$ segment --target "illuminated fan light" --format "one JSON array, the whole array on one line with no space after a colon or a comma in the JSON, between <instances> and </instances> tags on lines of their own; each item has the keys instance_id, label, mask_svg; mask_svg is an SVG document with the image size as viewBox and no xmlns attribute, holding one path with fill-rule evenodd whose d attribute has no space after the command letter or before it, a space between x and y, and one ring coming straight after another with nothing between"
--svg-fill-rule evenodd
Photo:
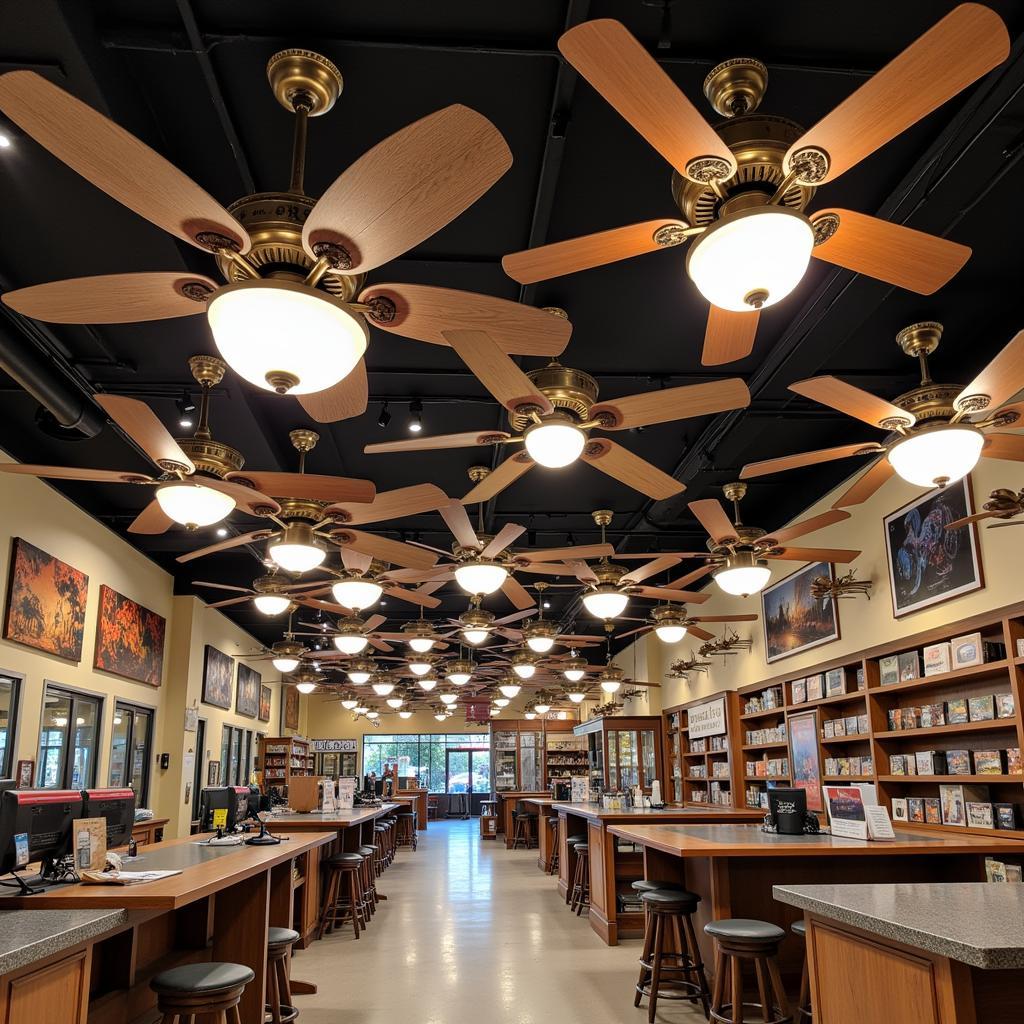
<instances>
[{"instance_id":1,"label":"illuminated fan light","mask_svg":"<svg viewBox=\"0 0 1024 1024\"><path fill-rule=\"evenodd\" d=\"M527 452L536 463L547 468L562 468L576 461L582 453L586 443L586 435L568 415L556 413L543 418L540 422L527 428L524 434L524 441Z\"/></svg>"},{"instance_id":2,"label":"illuminated fan light","mask_svg":"<svg viewBox=\"0 0 1024 1024\"><path fill-rule=\"evenodd\" d=\"M498 717L501 712L501 708L492 708L490 711L490 717Z\"/></svg>"},{"instance_id":3,"label":"illuminated fan light","mask_svg":"<svg viewBox=\"0 0 1024 1024\"><path fill-rule=\"evenodd\" d=\"M410 661L408 667L413 674L419 676L425 676L431 669L431 663L426 661Z\"/></svg>"},{"instance_id":4,"label":"illuminated fan light","mask_svg":"<svg viewBox=\"0 0 1024 1024\"><path fill-rule=\"evenodd\" d=\"M565 663L562 670L563 674L568 681L574 683L578 682L584 677L587 668L587 664L583 659L574 657Z\"/></svg>"},{"instance_id":5,"label":"illuminated fan light","mask_svg":"<svg viewBox=\"0 0 1024 1024\"><path fill-rule=\"evenodd\" d=\"M449 705L454 704L457 699L457 695L450 693L443 693L438 695L443 704Z\"/></svg>"},{"instance_id":6,"label":"illuminated fan light","mask_svg":"<svg viewBox=\"0 0 1024 1024\"><path fill-rule=\"evenodd\" d=\"M556 716L558 720L568 720L568 711L562 710L558 712Z\"/></svg>"},{"instance_id":7,"label":"illuminated fan light","mask_svg":"<svg viewBox=\"0 0 1024 1024\"><path fill-rule=\"evenodd\" d=\"M301 682L296 684L296 688L300 694L310 694L316 690L317 684L313 682L305 681L307 682Z\"/></svg>"},{"instance_id":8,"label":"illuminated fan light","mask_svg":"<svg viewBox=\"0 0 1024 1024\"><path fill-rule=\"evenodd\" d=\"M323 391L347 377L364 354L369 340L365 320L339 299L299 283L276 280L248 280L220 288L207 303L208 320L216 344L225 361L245 380L266 390L297 395Z\"/></svg>"},{"instance_id":9,"label":"illuminated fan light","mask_svg":"<svg viewBox=\"0 0 1024 1024\"><path fill-rule=\"evenodd\" d=\"M290 599L279 595L269 594L262 594L255 597L253 602L258 611L269 616L277 615L287 610L291 603Z\"/></svg>"},{"instance_id":10,"label":"illuminated fan light","mask_svg":"<svg viewBox=\"0 0 1024 1024\"><path fill-rule=\"evenodd\" d=\"M358 715L366 715L368 711L368 708L364 706L356 706L353 711Z\"/></svg>"},{"instance_id":11,"label":"illuminated fan light","mask_svg":"<svg viewBox=\"0 0 1024 1024\"><path fill-rule=\"evenodd\" d=\"M475 666L473 662L464 659L460 659L451 663L446 672L446 678L452 685L459 686L466 685L472 677L472 673Z\"/></svg>"},{"instance_id":12,"label":"illuminated fan light","mask_svg":"<svg viewBox=\"0 0 1024 1024\"><path fill-rule=\"evenodd\" d=\"M479 645L486 641L489 635L489 630L475 628L473 629L466 629L462 631L463 635L467 642L473 645Z\"/></svg>"},{"instance_id":13,"label":"illuminated fan light","mask_svg":"<svg viewBox=\"0 0 1024 1024\"><path fill-rule=\"evenodd\" d=\"M725 565L712 571L712 577L722 590L731 595L745 597L760 592L770 579L771 572L766 562L757 558L751 551L740 551L729 556Z\"/></svg>"},{"instance_id":14,"label":"illuminated fan light","mask_svg":"<svg viewBox=\"0 0 1024 1024\"><path fill-rule=\"evenodd\" d=\"M341 701L341 706L347 710L352 710L356 708L358 704L358 700L350 698L348 698Z\"/></svg>"},{"instance_id":15,"label":"illuminated fan light","mask_svg":"<svg viewBox=\"0 0 1024 1024\"><path fill-rule=\"evenodd\" d=\"M493 703L499 708L503 708L508 706L510 702L509 698L504 697L500 697L494 699Z\"/></svg>"},{"instance_id":16,"label":"illuminated fan light","mask_svg":"<svg viewBox=\"0 0 1024 1024\"><path fill-rule=\"evenodd\" d=\"M312 570L321 564L326 556L326 551L317 539L310 526L304 523L291 523L282 532L281 536L268 546L268 553L273 561L288 572L299 574Z\"/></svg>"},{"instance_id":17,"label":"illuminated fan light","mask_svg":"<svg viewBox=\"0 0 1024 1024\"><path fill-rule=\"evenodd\" d=\"M888 460L898 475L907 482L922 487L943 486L961 479L974 469L979 459L985 438L977 429L961 424L945 425L919 431L897 442L888 453Z\"/></svg>"},{"instance_id":18,"label":"illuminated fan light","mask_svg":"<svg viewBox=\"0 0 1024 1024\"><path fill-rule=\"evenodd\" d=\"M619 690L621 686L621 681L613 679L601 679L600 684L603 691L609 694L613 694Z\"/></svg>"},{"instance_id":19,"label":"illuminated fan light","mask_svg":"<svg viewBox=\"0 0 1024 1024\"><path fill-rule=\"evenodd\" d=\"M386 702L389 707L396 710L402 707L404 703L404 699L398 696L388 697Z\"/></svg>"},{"instance_id":20,"label":"illuminated fan light","mask_svg":"<svg viewBox=\"0 0 1024 1024\"><path fill-rule=\"evenodd\" d=\"M547 636L534 636L527 638L527 645L534 652L543 654L551 650L554 644L554 638Z\"/></svg>"},{"instance_id":21,"label":"illuminated fan light","mask_svg":"<svg viewBox=\"0 0 1024 1024\"><path fill-rule=\"evenodd\" d=\"M426 637L413 637L408 642L411 649L417 653L425 653L432 649L436 641Z\"/></svg>"},{"instance_id":22,"label":"illuminated fan light","mask_svg":"<svg viewBox=\"0 0 1024 1024\"><path fill-rule=\"evenodd\" d=\"M357 654L365 649L368 643L368 639L364 636L359 634L348 634L334 637L334 643L336 647L340 652L351 655Z\"/></svg>"},{"instance_id":23,"label":"illuminated fan light","mask_svg":"<svg viewBox=\"0 0 1024 1024\"><path fill-rule=\"evenodd\" d=\"M383 592L383 587L375 582L358 577L352 577L337 581L332 586L332 592L337 603L345 607L359 611L370 607L378 601Z\"/></svg>"},{"instance_id":24,"label":"illuminated fan light","mask_svg":"<svg viewBox=\"0 0 1024 1024\"><path fill-rule=\"evenodd\" d=\"M437 712L434 716L437 721L441 722L445 721L447 717L446 713L442 712Z\"/></svg>"},{"instance_id":25,"label":"illuminated fan light","mask_svg":"<svg viewBox=\"0 0 1024 1024\"><path fill-rule=\"evenodd\" d=\"M385 697L394 690L394 683L387 681L380 681L372 684L372 689L378 696Z\"/></svg>"},{"instance_id":26,"label":"illuminated fan light","mask_svg":"<svg viewBox=\"0 0 1024 1024\"><path fill-rule=\"evenodd\" d=\"M485 596L496 592L505 582L508 576L508 570L503 566L497 563L481 559L477 559L458 565L454 572L457 584L467 593L474 596Z\"/></svg>"},{"instance_id":27,"label":"illuminated fan light","mask_svg":"<svg viewBox=\"0 0 1024 1024\"><path fill-rule=\"evenodd\" d=\"M533 663L524 661L513 665L513 670L518 677L525 680L529 679L536 673L536 667Z\"/></svg>"},{"instance_id":28,"label":"illuminated fan light","mask_svg":"<svg viewBox=\"0 0 1024 1024\"><path fill-rule=\"evenodd\" d=\"M421 678L417 680L417 682L421 689L428 692L434 689L437 684L437 680L434 678Z\"/></svg>"},{"instance_id":29,"label":"illuminated fan light","mask_svg":"<svg viewBox=\"0 0 1024 1024\"><path fill-rule=\"evenodd\" d=\"M400 718L404 719L408 719L412 716L412 712L407 710L402 710L398 712Z\"/></svg>"},{"instance_id":30,"label":"illuminated fan light","mask_svg":"<svg viewBox=\"0 0 1024 1024\"><path fill-rule=\"evenodd\" d=\"M525 712L524 717L528 720L533 720L537 717L535 712L529 711L530 712Z\"/></svg>"},{"instance_id":31,"label":"illuminated fan light","mask_svg":"<svg viewBox=\"0 0 1024 1024\"><path fill-rule=\"evenodd\" d=\"M380 712L373 710L367 710L366 713L366 717L371 720L379 718Z\"/></svg>"},{"instance_id":32,"label":"illuminated fan light","mask_svg":"<svg viewBox=\"0 0 1024 1024\"><path fill-rule=\"evenodd\" d=\"M534 707L535 712L539 714L546 714L550 709L550 705L543 703L537 703Z\"/></svg>"},{"instance_id":33,"label":"illuminated fan light","mask_svg":"<svg viewBox=\"0 0 1024 1024\"><path fill-rule=\"evenodd\" d=\"M657 626L654 631L660 641L670 644L674 644L679 642L687 635L687 627L678 624L667 623Z\"/></svg>"},{"instance_id":34,"label":"illuminated fan light","mask_svg":"<svg viewBox=\"0 0 1024 1024\"><path fill-rule=\"evenodd\" d=\"M284 674L292 672L299 666L300 662L299 658L289 657L279 657L272 660L272 665L279 671Z\"/></svg>"},{"instance_id":35,"label":"illuminated fan light","mask_svg":"<svg viewBox=\"0 0 1024 1024\"><path fill-rule=\"evenodd\" d=\"M628 596L610 585L601 585L583 596L583 603L590 614L598 618L608 620L613 619L622 614L628 603Z\"/></svg>"},{"instance_id":36,"label":"illuminated fan light","mask_svg":"<svg viewBox=\"0 0 1024 1024\"><path fill-rule=\"evenodd\" d=\"M577 704L582 702L585 698L586 694L581 691L569 691L567 694L569 700Z\"/></svg>"},{"instance_id":37,"label":"illuminated fan light","mask_svg":"<svg viewBox=\"0 0 1024 1024\"><path fill-rule=\"evenodd\" d=\"M351 682L358 685L362 685L370 680L372 672L364 669L355 669L347 672L347 675Z\"/></svg>"},{"instance_id":38,"label":"illuminated fan light","mask_svg":"<svg viewBox=\"0 0 1024 1024\"><path fill-rule=\"evenodd\" d=\"M235 499L228 495L197 483L183 481L166 483L156 490L156 499L164 514L177 523L192 529L213 525L226 517L236 507Z\"/></svg>"},{"instance_id":39,"label":"illuminated fan light","mask_svg":"<svg viewBox=\"0 0 1024 1024\"><path fill-rule=\"evenodd\" d=\"M723 216L699 236L690 249L686 261L687 272L705 299L719 308L736 312L747 312L768 307L785 298L800 282L807 268L814 244L814 233L808 218L800 213L777 205L767 205Z\"/></svg>"},{"instance_id":40,"label":"illuminated fan light","mask_svg":"<svg viewBox=\"0 0 1024 1024\"><path fill-rule=\"evenodd\" d=\"M513 698L517 696L521 690L521 686L515 684L507 683L499 686L499 689L505 698Z\"/></svg>"}]
</instances>

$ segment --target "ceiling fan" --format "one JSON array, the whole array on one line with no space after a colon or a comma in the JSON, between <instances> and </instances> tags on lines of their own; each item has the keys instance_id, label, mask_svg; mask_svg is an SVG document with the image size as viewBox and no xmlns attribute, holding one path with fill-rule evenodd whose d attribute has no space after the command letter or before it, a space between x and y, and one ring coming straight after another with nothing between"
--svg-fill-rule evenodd
<instances>
[{"instance_id":1,"label":"ceiling fan","mask_svg":"<svg viewBox=\"0 0 1024 1024\"><path fill-rule=\"evenodd\" d=\"M693 241L686 262L686 271L710 306L702 357L704 365L722 364L746 357L752 350L760 311L785 298L801 281L811 256L921 294L931 294L955 275L971 255L968 247L850 210L829 209L805 213L818 187L834 180L1008 58L1010 39L999 15L979 4L964 4L954 9L808 131L789 119L757 112L767 86L767 67L758 61L741 57L719 64L705 78L704 93L714 110L727 120L713 128L622 24L605 18L580 24L562 35L558 45L565 59L675 168L671 191L682 217L644 222L507 255L502 264L513 280L528 284Z\"/></svg>"},{"instance_id":2,"label":"ceiling fan","mask_svg":"<svg viewBox=\"0 0 1024 1024\"><path fill-rule=\"evenodd\" d=\"M598 404L598 383L588 373L555 363L523 373L485 331L444 331L450 344L499 403L508 410L510 425L516 434L492 430L426 437L367 445L363 450L369 454L521 443L526 447L500 464L462 498L464 504L489 500L537 464L550 468L563 468L580 459L653 499L661 500L683 491L684 485L610 439L590 437L592 430L617 431L747 407L751 397L743 381L735 378L623 397Z\"/></svg>"},{"instance_id":3,"label":"ceiling fan","mask_svg":"<svg viewBox=\"0 0 1024 1024\"><path fill-rule=\"evenodd\" d=\"M950 530L959 528L974 522L992 518L1002 520L1001 522L990 524L987 529L1024 525L1024 520L1016 520L1024 511L1024 489L1017 492L999 487L991 492L988 500L982 505L983 511L956 520L946 525L945 529Z\"/></svg>"},{"instance_id":4,"label":"ceiling fan","mask_svg":"<svg viewBox=\"0 0 1024 1024\"><path fill-rule=\"evenodd\" d=\"M849 518L849 513L837 508L811 517L803 521L770 533L761 528L744 525L740 519L739 505L746 492L746 483L726 484L723 490L726 498L733 502L733 517L731 521L718 499L705 499L689 503L689 507L709 535L707 546L710 553L711 575L722 590L731 595L746 597L763 589L771 575L767 560L818 561L841 563L854 561L862 552L848 549L790 547L787 542ZM684 593L669 588L666 593ZM690 601L690 597L678 597L682 601Z\"/></svg>"},{"instance_id":5,"label":"ceiling fan","mask_svg":"<svg viewBox=\"0 0 1024 1024\"><path fill-rule=\"evenodd\" d=\"M256 578L250 587L242 587L207 581L193 581L193 586L220 590L242 595L224 599L208 604L212 608L220 608L233 606L251 600L253 604L261 613L271 616L293 611L297 605L299 598L307 591L320 585L308 581L304 583L288 582L286 578L278 575L275 565L271 571Z\"/></svg>"},{"instance_id":6,"label":"ceiling fan","mask_svg":"<svg viewBox=\"0 0 1024 1024\"><path fill-rule=\"evenodd\" d=\"M700 623L720 623L758 620L756 614L745 614L706 616L694 616L688 615L685 608L669 605L659 605L652 610L650 621L639 627L616 635L617 640L654 631L660 640L670 644L679 643L688 633L705 641L713 639L713 634L701 628Z\"/></svg>"},{"instance_id":7,"label":"ceiling fan","mask_svg":"<svg viewBox=\"0 0 1024 1024\"><path fill-rule=\"evenodd\" d=\"M741 480L858 455L881 456L832 506L841 509L867 501L894 473L918 487L942 487L965 476L975 467L979 457L1024 461L1024 436L994 431L996 427L1019 426L1024 404L1006 405L1024 386L1024 331L1019 332L967 387L933 382L927 358L938 348L944 328L937 322L921 322L902 329L897 336L897 343L906 354L920 361L921 385L889 402L829 375L790 384L790 390L888 432L883 442L856 443L749 464L742 468Z\"/></svg>"},{"instance_id":8,"label":"ceiling fan","mask_svg":"<svg viewBox=\"0 0 1024 1024\"><path fill-rule=\"evenodd\" d=\"M422 118L380 142L344 171L317 201L304 194L304 170L308 119L328 113L343 90L340 72L327 58L307 50L289 49L271 56L266 71L275 98L296 117L289 189L245 196L226 209L168 161L101 114L30 70L16 70L0 76L0 108L35 141L111 197L174 236L214 256L224 283L187 271L128 273L51 282L6 293L2 301L23 315L55 323L115 324L206 314L215 341L226 362L248 382L271 392L295 395L311 417L324 423L360 414L368 404L364 356L369 340L368 324L435 344L447 344L439 330L486 326L499 345L514 353L556 355L564 349L572 327L514 302L449 289L391 284L364 289L365 275L428 238L478 200L511 166L512 156L498 129L476 111L457 103Z\"/></svg>"}]
</instances>

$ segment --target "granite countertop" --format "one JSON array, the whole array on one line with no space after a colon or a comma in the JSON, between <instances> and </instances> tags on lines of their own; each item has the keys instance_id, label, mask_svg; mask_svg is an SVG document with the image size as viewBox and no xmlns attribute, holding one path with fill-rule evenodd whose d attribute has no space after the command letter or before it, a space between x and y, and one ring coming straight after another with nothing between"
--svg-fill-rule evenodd
<instances>
[{"instance_id":1,"label":"granite countertop","mask_svg":"<svg viewBox=\"0 0 1024 1024\"><path fill-rule=\"evenodd\" d=\"M0 910L0 974L6 974L130 922L129 912L121 910L74 911L30 909L26 910Z\"/></svg>"},{"instance_id":2,"label":"granite countertop","mask_svg":"<svg viewBox=\"0 0 1024 1024\"><path fill-rule=\"evenodd\" d=\"M1020 928L1024 915L1024 886L1004 883L903 883L897 884L779 885L773 886L774 899L824 917L982 969L1024 968L1024 931Z\"/></svg>"}]
</instances>

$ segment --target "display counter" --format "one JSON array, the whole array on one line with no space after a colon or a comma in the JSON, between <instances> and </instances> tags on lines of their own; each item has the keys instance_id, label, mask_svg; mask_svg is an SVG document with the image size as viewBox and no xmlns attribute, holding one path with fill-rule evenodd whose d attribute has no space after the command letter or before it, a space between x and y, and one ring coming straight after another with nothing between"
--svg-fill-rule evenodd
<instances>
[{"instance_id":1,"label":"display counter","mask_svg":"<svg viewBox=\"0 0 1024 1024\"><path fill-rule=\"evenodd\" d=\"M514 825L513 818L516 811L517 804L527 798L541 798L550 797L550 791L515 791L501 792L496 795L500 801L498 809L498 831L504 833L506 849L510 849L512 844L514 832Z\"/></svg>"},{"instance_id":2,"label":"display counter","mask_svg":"<svg viewBox=\"0 0 1024 1024\"><path fill-rule=\"evenodd\" d=\"M541 871L547 872L554 852L554 831L548 823L548 818L552 816L552 808L557 801L549 797L529 797L522 800L523 804L538 814L537 834L538 866Z\"/></svg>"},{"instance_id":3,"label":"display counter","mask_svg":"<svg viewBox=\"0 0 1024 1024\"><path fill-rule=\"evenodd\" d=\"M425 831L428 826L428 794L426 789L414 788L410 789L398 789L392 799L397 803L409 804L416 812L417 817L416 822L418 831Z\"/></svg>"}]
</instances>

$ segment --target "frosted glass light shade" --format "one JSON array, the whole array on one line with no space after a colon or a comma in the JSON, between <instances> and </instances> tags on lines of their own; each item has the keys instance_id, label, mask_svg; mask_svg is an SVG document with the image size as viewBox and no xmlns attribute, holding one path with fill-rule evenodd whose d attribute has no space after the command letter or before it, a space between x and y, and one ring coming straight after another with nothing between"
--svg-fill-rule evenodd
<instances>
[{"instance_id":1,"label":"frosted glass light shade","mask_svg":"<svg viewBox=\"0 0 1024 1024\"><path fill-rule=\"evenodd\" d=\"M368 710L366 713L366 717L371 720L379 718L379 712L372 710Z\"/></svg>"},{"instance_id":2,"label":"frosted glass light shade","mask_svg":"<svg viewBox=\"0 0 1024 1024\"><path fill-rule=\"evenodd\" d=\"M488 595L497 591L504 583L508 576L508 570L499 564L485 561L473 561L459 566L455 569L455 577L458 584L465 592L471 595Z\"/></svg>"},{"instance_id":3,"label":"frosted glass light shade","mask_svg":"<svg viewBox=\"0 0 1024 1024\"><path fill-rule=\"evenodd\" d=\"M499 708L503 708L508 706L510 702L509 698L504 697L500 697L494 699L493 703Z\"/></svg>"},{"instance_id":4,"label":"frosted glass light shade","mask_svg":"<svg viewBox=\"0 0 1024 1024\"><path fill-rule=\"evenodd\" d=\"M463 631L463 635L467 642L473 645L478 645L486 641L489 635L489 631L484 629L468 629Z\"/></svg>"},{"instance_id":5,"label":"frosted glass light shade","mask_svg":"<svg viewBox=\"0 0 1024 1024\"><path fill-rule=\"evenodd\" d=\"M513 670L518 677L525 680L530 678L536 673L536 666L530 663L522 663L513 665Z\"/></svg>"},{"instance_id":6,"label":"frosted glass light shade","mask_svg":"<svg viewBox=\"0 0 1024 1024\"><path fill-rule=\"evenodd\" d=\"M529 648L537 653L546 653L554 646L554 638L546 636L534 636L527 638L527 642Z\"/></svg>"},{"instance_id":7,"label":"frosted glass light shade","mask_svg":"<svg viewBox=\"0 0 1024 1024\"><path fill-rule=\"evenodd\" d=\"M679 642L687 635L687 629L685 626L673 624L659 625L655 629L655 633L660 641L670 644L674 644Z\"/></svg>"},{"instance_id":8,"label":"frosted glass light shade","mask_svg":"<svg viewBox=\"0 0 1024 1024\"><path fill-rule=\"evenodd\" d=\"M381 681L372 684L372 689L378 696L385 697L391 693L394 689L394 683Z\"/></svg>"},{"instance_id":9,"label":"frosted glass light shade","mask_svg":"<svg viewBox=\"0 0 1024 1024\"><path fill-rule=\"evenodd\" d=\"M754 564L745 566L726 567L714 572L712 577L722 590L731 595L744 597L760 592L770 579L771 572L767 566Z\"/></svg>"},{"instance_id":10,"label":"frosted glass light shade","mask_svg":"<svg viewBox=\"0 0 1024 1024\"><path fill-rule=\"evenodd\" d=\"M773 305L788 295L800 282L806 270L814 243L814 234L809 219L802 214L784 207L771 205L727 215L714 223L691 244L686 263L687 272L705 299L720 308L737 312L748 312Z\"/></svg>"},{"instance_id":11,"label":"frosted glass light shade","mask_svg":"<svg viewBox=\"0 0 1024 1024\"><path fill-rule=\"evenodd\" d=\"M569 700L577 704L582 702L585 698L585 693L580 691L572 691L567 693Z\"/></svg>"},{"instance_id":12,"label":"frosted glass light shade","mask_svg":"<svg viewBox=\"0 0 1024 1024\"><path fill-rule=\"evenodd\" d=\"M612 694L618 691L621 686L621 682L619 680L605 679L600 681L601 688L605 693Z\"/></svg>"},{"instance_id":13,"label":"frosted glass light shade","mask_svg":"<svg viewBox=\"0 0 1024 1024\"><path fill-rule=\"evenodd\" d=\"M369 671L361 670L347 671L347 676L354 684L361 685L366 683L371 678L371 674Z\"/></svg>"},{"instance_id":14,"label":"frosted glass light shade","mask_svg":"<svg viewBox=\"0 0 1024 1024\"><path fill-rule=\"evenodd\" d=\"M504 697L513 698L517 696L521 690L521 686L514 684L503 684L498 687Z\"/></svg>"},{"instance_id":15,"label":"frosted glass light shade","mask_svg":"<svg viewBox=\"0 0 1024 1024\"><path fill-rule=\"evenodd\" d=\"M208 526L221 521L235 508L236 502L231 496L197 483L183 481L166 483L156 490L156 499L162 511L175 522L191 529Z\"/></svg>"},{"instance_id":16,"label":"frosted glass light shade","mask_svg":"<svg viewBox=\"0 0 1024 1024\"><path fill-rule=\"evenodd\" d=\"M403 719L407 719L412 716L412 712L407 710L400 710L399 713L399 717Z\"/></svg>"},{"instance_id":17,"label":"frosted glass light shade","mask_svg":"<svg viewBox=\"0 0 1024 1024\"><path fill-rule=\"evenodd\" d=\"M299 574L312 570L321 564L326 556L326 551L309 526L303 523L292 523L287 526L278 537L268 545L268 554L274 562L287 571Z\"/></svg>"},{"instance_id":18,"label":"frosted glass light shade","mask_svg":"<svg viewBox=\"0 0 1024 1024\"><path fill-rule=\"evenodd\" d=\"M219 288L207 304L208 321L216 344L225 361L244 379L265 390L297 395L323 391L347 377L364 354L368 343L368 330L364 319L336 297L301 284L277 280L249 280Z\"/></svg>"},{"instance_id":19,"label":"frosted glass light shade","mask_svg":"<svg viewBox=\"0 0 1024 1024\"><path fill-rule=\"evenodd\" d=\"M628 596L613 588L603 586L587 593L583 597L583 602L588 612L598 618L605 619L613 619L622 614L628 603Z\"/></svg>"},{"instance_id":20,"label":"frosted glass light shade","mask_svg":"<svg viewBox=\"0 0 1024 1024\"><path fill-rule=\"evenodd\" d=\"M546 714L550 709L550 705L545 703L539 703L534 706L534 710L539 714Z\"/></svg>"},{"instance_id":21,"label":"frosted glass light shade","mask_svg":"<svg viewBox=\"0 0 1024 1024\"><path fill-rule=\"evenodd\" d=\"M585 670L579 669L567 669L562 673L569 682L578 682L585 676Z\"/></svg>"},{"instance_id":22,"label":"frosted glass light shade","mask_svg":"<svg viewBox=\"0 0 1024 1024\"><path fill-rule=\"evenodd\" d=\"M438 722L442 722L446 720L447 716L444 712L437 712L434 716Z\"/></svg>"},{"instance_id":23,"label":"frosted glass light shade","mask_svg":"<svg viewBox=\"0 0 1024 1024\"><path fill-rule=\"evenodd\" d=\"M291 602L289 598L278 595L270 594L262 594L255 597L253 602L257 609L262 613L271 616L280 614L286 610L290 606Z\"/></svg>"},{"instance_id":24,"label":"frosted glass light shade","mask_svg":"<svg viewBox=\"0 0 1024 1024\"><path fill-rule=\"evenodd\" d=\"M347 710L352 710L356 708L358 704L358 701L353 699L345 699L341 701L341 706Z\"/></svg>"},{"instance_id":25,"label":"frosted glass light shade","mask_svg":"<svg viewBox=\"0 0 1024 1024\"><path fill-rule=\"evenodd\" d=\"M524 434L525 448L533 460L540 465L549 468L561 468L569 465L578 459L586 445L586 434L576 426L565 416L555 416L527 428Z\"/></svg>"},{"instance_id":26,"label":"frosted glass light shade","mask_svg":"<svg viewBox=\"0 0 1024 1024\"><path fill-rule=\"evenodd\" d=\"M418 685L425 691L429 692L435 688L437 684L437 680L433 678L421 678L417 680Z\"/></svg>"},{"instance_id":27,"label":"frosted glass light shade","mask_svg":"<svg viewBox=\"0 0 1024 1024\"><path fill-rule=\"evenodd\" d=\"M356 634L348 634L334 637L334 643L337 649L343 653L352 655L361 652L366 648L368 641L366 637Z\"/></svg>"},{"instance_id":28,"label":"frosted glass light shade","mask_svg":"<svg viewBox=\"0 0 1024 1024\"><path fill-rule=\"evenodd\" d=\"M360 578L353 578L340 580L332 585L332 591L336 602L344 607L358 611L368 608L377 602L383 592L382 586L374 581Z\"/></svg>"},{"instance_id":29,"label":"frosted glass light shade","mask_svg":"<svg viewBox=\"0 0 1024 1024\"><path fill-rule=\"evenodd\" d=\"M315 691L317 687L317 684L312 682L301 682L296 684L296 688L300 694L309 694Z\"/></svg>"},{"instance_id":30,"label":"frosted glass light shade","mask_svg":"<svg viewBox=\"0 0 1024 1024\"><path fill-rule=\"evenodd\" d=\"M430 650L435 644L434 640L424 637L414 637L408 641L410 648L417 653L425 653Z\"/></svg>"},{"instance_id":31,"label":"frosted glass light shade","mask_svg":"<svg viewBox=\"0 0 1024 1024\"><path fill-rule=\"evenodd\" d=\"M386 700L387 705L393 709L398 709L402 707L404 703L403 697L393 696Z\"/></svg>"},{"instance_id":32,"label":"frosted glass light shade","mask_svg":"<svg viewBox=\"0 0 1024 1024\"><path fill-rule=\"evenodd\" d=\"M446 676L447 680L455 686L464 686L471 680L471 673L459 672L454 672Z\"/></svg>"},{"instance_id":33,"label":"frosted glass light shade","mask_svg":"<svg viewBox=\"0 0 1024 1024\"><path fill-rule=\"evenodd\" d=\"M524 717L528 720L533 720L537 717L535 712L525 712Z\"/></svg>"},{"instance_id":34,"label":"frosted glass light shade","mask_svg":"<svg viewBox=\"0 0 1024 1024\"><path fill-rule=\"evenodd\" d=\"M431 670L431 665L429 662L413 660L409 662L409 670L415 675L420 676L424 676Z\"/></svg>"},{"instance_id":35,"label":"frosted glass light shade","mask_svg":"<svg viewBox=\"0 0 1024 1024\"><path fill-rule=\"evenodd\" d=\"M279 657L272 660L273 667L284 674L292 672L299 666L299 659L291 657Z\"/></svg>"},{"instance_id":36,"label":"frosted glass light shade","mask_svg":"<svg viewBox=\"0 0 1024 1024\"><path fill-rule=\"evenodd\" d=\"M452 693L443 693L438 695L443 704L449 705L454 704L457 699L457 695Z\"/></svg>"},{"instance_id":37,"label":"frosted glass light shade","mask_svg":"<svg viewBox=\"0 0 1024 1024\"><path fill-rule=\"evenodd\" d=\"M897 442L888 452L888 460L899 476L911 484L922 487L943 486L961 479L974 469L979 459L984 441L983 435L976 429L961 425L952 425L919 432Z\"/></svg>"}]
</instances>

